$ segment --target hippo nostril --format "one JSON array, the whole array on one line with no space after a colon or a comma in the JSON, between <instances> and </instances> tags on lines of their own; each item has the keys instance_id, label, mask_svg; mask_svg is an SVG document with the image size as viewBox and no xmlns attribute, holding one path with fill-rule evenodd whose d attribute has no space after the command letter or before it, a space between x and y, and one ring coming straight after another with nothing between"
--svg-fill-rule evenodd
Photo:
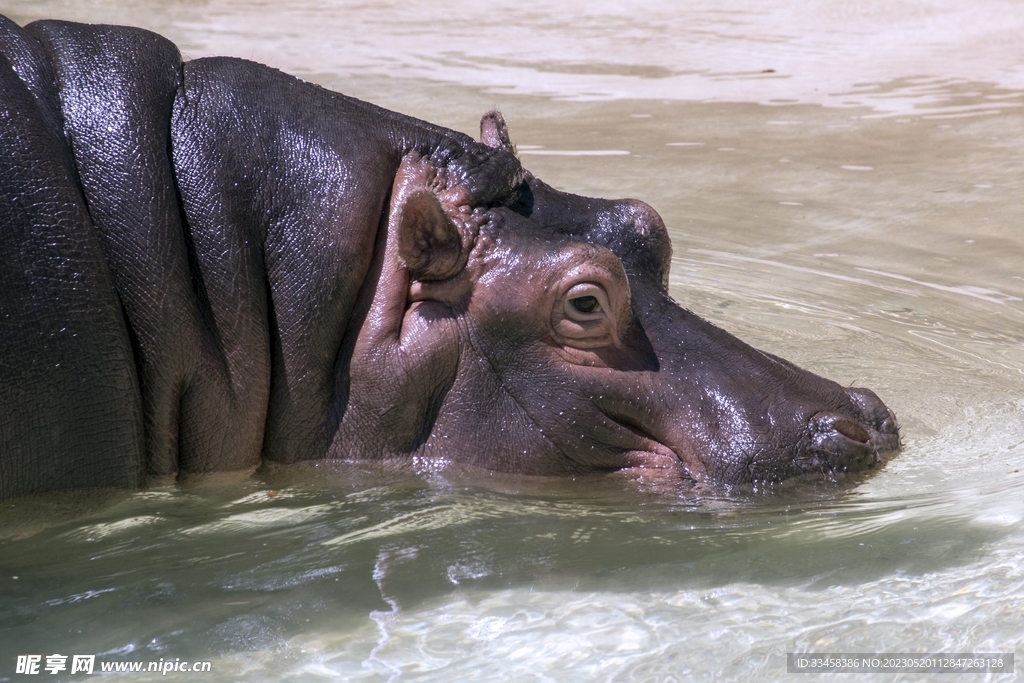
<instances>
[{"instance_id":1,"label":"hippo nostril","mask_svg":"<svg viewBox=\"0 0 1024 683\"><path fill-rule=\"evenodd\" d=\"M887 409L888 416L879 424L878 429L882 434L893 435L898 434L898 423L895 415L891 409Z\"/></svg>"},{"instance_id":2,"label":"hippo nostril","mask_svg":"<svg viewBox=\"0 0 1024 683\"><path fill-rule=\"evenodd\" d=\"M895 452L900 449L899 436L899 425L894 412L890 409L870 390L858 388L848 388L847 393L854 405L858 407L862 413L862 423L874 432L872 443L877 450L884 453Z\"/></svg>"},{"instance_id":3,"label":"hippo nostril","mask_svg":"<svg viewBox=\"0 0 1024 683\"><path fill-rule=\"evenodd\" d=\"M846 418L838 418L832 421L832 427L838 432L844 436L854 441L865 444L870 440L870 435L866 429L861 425Z\"/></svg>"},{"instance_id":4,"label":"hippo nostril","mask_svg":"<svg viewBox=\"0 0 1024 683\"><path fill-rule=\"evenodd\" d=\"M821 412L813 416L810 422L811 432L822 438L830 440L840 437L858 444L868 444L871 438L870 431L857 421L840 414L829 412Z\"/></svg>"},{"instance_id":5,"label":"hippo nostril","mask_svg":"<svg viewBox=\"0 0 1024 683\"><path fill-rule=\"evenodd\" d=\"M879 461L879 456L868 429L856 421L840 414L825 412L814 415L809 424L811 438L806 463L799 463L805 470L848 471L856 471L874 467Z\"/></svg>"}]
</instances>

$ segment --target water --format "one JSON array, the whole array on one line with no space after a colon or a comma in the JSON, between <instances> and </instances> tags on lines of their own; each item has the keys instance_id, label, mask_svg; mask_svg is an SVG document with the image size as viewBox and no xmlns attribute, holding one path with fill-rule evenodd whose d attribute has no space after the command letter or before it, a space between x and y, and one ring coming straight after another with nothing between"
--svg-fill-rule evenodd
<instances>
[{"instance_id":1,"label":"water","mask_svg":"<svg viewBox=\"0 0 1024 683\"><path fill-rule=\"evenodd\" d=\"M23 23L43 16L147 26L172 38L189 57L226 53L251 58L379 104L472 133L480 113L496 104L504 111L526 166L556 187L595 196L639 196L660 210L675 239L671 292L683 304L752 343L844 383L873 387L901 418L905 450L879 473L835 483L799 482L766 491L692 493L657 481L527 479L459 472L401 473L328 465L270 471L256 478L114 496L61 496L2 510L0 549L0 681L13 677L15 654L99 654L98 661L209 660L208 680L586 681L783 680L786 652L1014 652L1024 656L1024 237L1024 109L1024 10L1016 2L845 2L647 3L639 10L612 3L351 3L332 6L253 2L205 2L0 0L0 11ZM925 680L924 675L877 675L857 680ZM1007 675L951 676L947 680L1011 680Z\"/></svg>"}]
</instances>

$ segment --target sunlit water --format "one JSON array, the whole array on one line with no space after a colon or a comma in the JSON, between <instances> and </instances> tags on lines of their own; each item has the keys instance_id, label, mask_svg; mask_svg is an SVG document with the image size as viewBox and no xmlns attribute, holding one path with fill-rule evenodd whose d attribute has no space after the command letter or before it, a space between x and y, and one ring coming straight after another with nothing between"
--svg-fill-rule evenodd
<instances>
[{"instance_id":1,"label":"sunlit water","mask_svg":"<svg viewBox=\"0 0 1024 683\"><path fill-rule=\"evenodd\" d=\"M147 26L172 38L189 57L223 53L256 59L333 88L473 134L479 113L497 104L505 113L526 166L557 187L591 195L640 197L661 211L676 242L671 292L685 306L753 343L834 379L875 389L900 416L906 449L880 472L848 482L802 482L768 491L685 492L659 482L593 479L546 481L453 472L420 475L328 466L270 471L248 481L127 494L81 516L94 501L63 496L3 510L0 549L0 680L13 679L16 654L98 654L99 661L210 660L208 680L631 681L785 679L785 652L1014 652L1024 656L1024 177L1024 12L1019 2L873 2L647 3L645 7L615 3L351 3L331 7L289 3L203 2L0 0L0 11L23 23L43 16ZM856 680L925 680L921 675L861 675ZM1012 675L943 677L943 680L1010 680ZM50 680L82 680L65 672Z\"/></svg>"}]
</instances>

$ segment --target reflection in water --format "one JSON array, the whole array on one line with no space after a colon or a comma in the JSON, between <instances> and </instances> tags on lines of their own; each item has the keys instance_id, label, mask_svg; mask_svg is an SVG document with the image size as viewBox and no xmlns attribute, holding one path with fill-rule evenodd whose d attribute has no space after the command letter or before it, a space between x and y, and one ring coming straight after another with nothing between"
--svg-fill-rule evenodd
<instances>
[{"instance_id":1,"label":"reflection in water","mask_svg":"<svg viewBox=\"0 0 1024 683\"><path fill-rule=\"evenodd\" d=\"M646 3L643 11L617 3L512 5L438 4L203 2L8 0L1 10L22 23L42 16L143 25L170 36L190 56L218 53L256 59L393 108L471 132L481 111L502 107L527 167L557 187L589 195L641 197L662 212L675 241L671 293L689 308L754 344L847 384L873 387L900 416L905 450L880 472L835 483L803 480L765 490L703 492L614 479L532 480L448 472L396 475L347 466L292 468L240 484L50 499L0 509L0 681L18 653L97 653L101 661L214 660L214 680L658 680L783 678L786 651L885 652L1024 652L1024 531L1024 289L1021 187L1024 176L1024 13L1010 1L743 3ZM58 524L39 530L39 512ZM73 506L93 511L75 520Z\"/></svg>"}]
</instances>

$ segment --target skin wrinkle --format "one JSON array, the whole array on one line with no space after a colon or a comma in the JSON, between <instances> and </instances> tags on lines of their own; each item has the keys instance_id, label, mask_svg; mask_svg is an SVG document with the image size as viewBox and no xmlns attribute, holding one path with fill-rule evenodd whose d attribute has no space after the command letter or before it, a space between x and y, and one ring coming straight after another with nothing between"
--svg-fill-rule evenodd
<instances>
[{"instance_id":1,"label":"skin wrinkle","mask_svg":"<svg viewBox=\"0 0 1024 683\"><path fill-rule=\"evenodd\" d=\"M461 346L457 339L452 345L456 352L456 356L453 366L453 372L447 377L434 378L434 381L428 382L426 386L433 389L428 397L427 408L423 416L422 424L415 440L411 447L410 452L418 451L428 442L449 394L454 386L458 375L458 369L462 362L462 353Z\"/></svg>"},{"instance_id":2,"label":"skin wrinkle","mask_svg":"<svg viewBox=\"0 0 1024 683\"><path fill-rule=\"evenodd\" d=\"M394 375L391 385L419 392L419 400L381 406L381 417L388 417L408 412L405 406L420 405L424 407L419 416L419 428L411 436L411 445L384 448L394 452L412 452L427 438L447 392L454 383L460 359L459 353L445 357L443 366L430 359L439 359L437 347L458 350L458 335L451 330L459 318L448 315L432 320L424 314L426 303L418 303L409 308L407 304L410 287L410 274L402 263L404 249L416 249L417 239L409 241L410 231L431 233L441 224L454 231L454 226L434 197L444 186L423 158L414 152L406 157L396 175L388 216L381 217L388 225L379 229L377 250L380 274L370 278L384 285L385 289L375 289L352 360L353 365L363 362L364 354L378 357L371 365ZM450 339L429 346L430 327L439 328L441 335ZM421 318L412 331L407 323L410 315ZM429 381L437 373L446 378L441 382ZM429 271L433 265L429 262L418 263ZM421 353L427 343L427 355ZM452 368L446 373L442 367Z\"/></svg>"},{"instance_id":3,"label":"skin wrinkle","mask_svg":"<svg viewBox=\"0 0 1024 683\"><path fill-rule=\"evenodd\" d=\"M346 328L339 338L339 343L333 356L331 364L332 371L329 376L337 378L344 368L345 354L351 354L350 343L353 345L359 331L357 320L362 322L367 314L361 309L372 304L379 278L379 270L375 271L373 265L376 261L378 252L383 253L382 234L386 234L387 208L390 204L391 196L390 191L379 202L375 213L380 216L374 242L373 250L364 270L365 275L357 291L351 313L346 323ZM324 426L329 442L333 441L341 425L342 413L335 418L331 417L334 413L334 406L341 406L344 413L344 406L340 398L339 388L343 383L335 380L332 387L329 414ZM344 393L347 403L348 389L346 385ZM364 301L371 302L364 305Z\"/></svg>"},{"instance_id":4,"label":"skin wrinkle","mask_svg":"<svg viewBox=\"0 0 1024 683\"><path fill-rule=\"evenodd\" d=\"M645 451L655 458L653 462L644 461L639 463L627 464L623 469L642 467L664 468L662 462L667 455L670 459L668 464L680 468L692 480L696 480L696 475L686 459L672 448L651 434L652 430L640 420L633 420L631 416L626 416L621 414L617 418L597 402L591 393L590 402L608 421L613 431L623 430L632 437L639 440L639 448L632 448L628 451ZM635 402L635 409L637 415L644 415L649 412L644 405L648 399L638 388L637 395L640 399ZM637 428L628 422L639 422ZM627 399L627 404L635 401ZM658 447L668 452L661 452ZM621 412L621 404L617 406Z\"/></svg>"},{"instance_id":5,"label":"skin wrinkle","mask_svg":"<svg viewBox=\"0 0 1024 683\"><path fill-rule=\"evenodd\" d=\"M523 401L512 392L502 373L498 372L498 368L482 350L476 339L476 336L470 328L468 340L472 348L482 360L486 362L492 373L497 379L500 387L519 409L529 420L535 431L564 458L566 462L575 462L565 450L555 442L551 438L539 424L538 420L534 417Z\"/></svg>"},{"instance_id":6,"label":"skin wrinkle","mask_svg":"<svg viewBox=\"0 0 1024 683\"><path fill-rule=\"evenodd\" d=\"M0 364L1 410L0 441L4 446L0 463L0 499L22 494L96 486L138 486L141 482L142 441L141 414L131 348L110 273L78 183L76 167L63 132L45 112L43 101L21 80L6 57L0 60L0 163L4 181L0 186L0 261L5 265L0 271L0 317L4 322L4 362ZM18 28L14 40L33 41Z\"/></svg>"},{"instance_id":7,"label":"skin wrinkle","mask_svg":"<svg viewBox=\"0 0 1024 683\"><path fill-rule=\"evenodd\" d=\"M695 479L705 476L708 470L707 465L693 455L692 448L683 448L694 441L692 433L682 440L672 432L671 425L667 428L664 424L665 419L657 416L666 411L657 409L666 403L654 403L654 389L662 382L661 371L648 371L637 377L637 386L631 391L620 392L618 396L611 399L614 403L610 410L621 415L627 422L625 428L629 431L629 422L635 421L654 443L661 446L671 453L679 465ZM631 408L636 414L623 413L623 407ZM599 405L598 409L607 414L605 407ZM680 418L680 414L672 414L676 421ZM613 423L620 424L618 419L612 417ZM657 456L662 455L656 450L651 450ZM613 388L617 384L609 382ZM607 386L604 391L609 393Z\"/></svg>"},{"instance_id":8,"label":"skin wrinkle","mask_svg":"<svg viewBox=\"0 0 1024 683\"><path fill-rule=\"evenodd\" d=\"M198 380L187 414L190 425L181 432L190 440L183 444L182 456L192 453L193 468L219 468L225 459L242 460L251 466L259 462L267 415L266 400L269 384L269 329L270 303L266 295L266 269L247 221L239 222L234 193L223 192L215 165L203 160L216 154L215 143L203 135L193 136L190 131L214 131L227 124L242 132L249 128L239 113L242 105L231 98L221 99L225 89L220 79L211 77L211 65L218 63L202 60L188 63L184 84L176 96L172 133L176 176L189 229L190 269L200 295L202 318L200 355L195 367L196 377L213 377L216 381ZM214 415L228 415L237 436L216 429ZM262 194L253 194L254 202L263 202ZM248 183L246 173L240 180Z\"/></svg>"},{"instance_id":9,"label":"skin wrinkle","mask_svg":"<svg viewBox=\"0 0 1024 683\"><path fill-rule=\"evenodd\" d=\"M223 377L230 377L230 364L222 340L218 334L214 315L201 268L198 261L195 239L186 208L187 201L182 195L180 182L175 176L175 185L189 265L192 284L198 305L201 324L201 345L212 345L219 370ZM172 160L184 156L191 151L191 143L184 149L178 149L179 137L173 134L173 130L190 129L196 126L199 111L201 111L204 91L201 87L191 85L191 70L184 62L181 66L182 78L175 96L171 114L171 134L167 137ZM232 382L226 382L225 386L231 393L232 400L237 400ZM177 164L172 164L172 169L177 177Z\"/></svg>"},{"instance_id":10,"label":"skin wrinkle","mask_svg":"<svg viewBox=\"0 0 1024 683\"><path fill-rule=\"evenodd\" d=\"M375 233L372 253L364 277L361 281L350 316L335 357L334 366L334 381L329 410L324 426L329 442L328 453L336 450L345 426L345 419L349 414L352 378L351 365L358 350L358 338L370 314L380 286L387 244L389 217L393 190L390 186L379 204L377 213L379 217ZM395 164L396 173L399 166L397 160Z\"/></svg>"}]
</instances>

